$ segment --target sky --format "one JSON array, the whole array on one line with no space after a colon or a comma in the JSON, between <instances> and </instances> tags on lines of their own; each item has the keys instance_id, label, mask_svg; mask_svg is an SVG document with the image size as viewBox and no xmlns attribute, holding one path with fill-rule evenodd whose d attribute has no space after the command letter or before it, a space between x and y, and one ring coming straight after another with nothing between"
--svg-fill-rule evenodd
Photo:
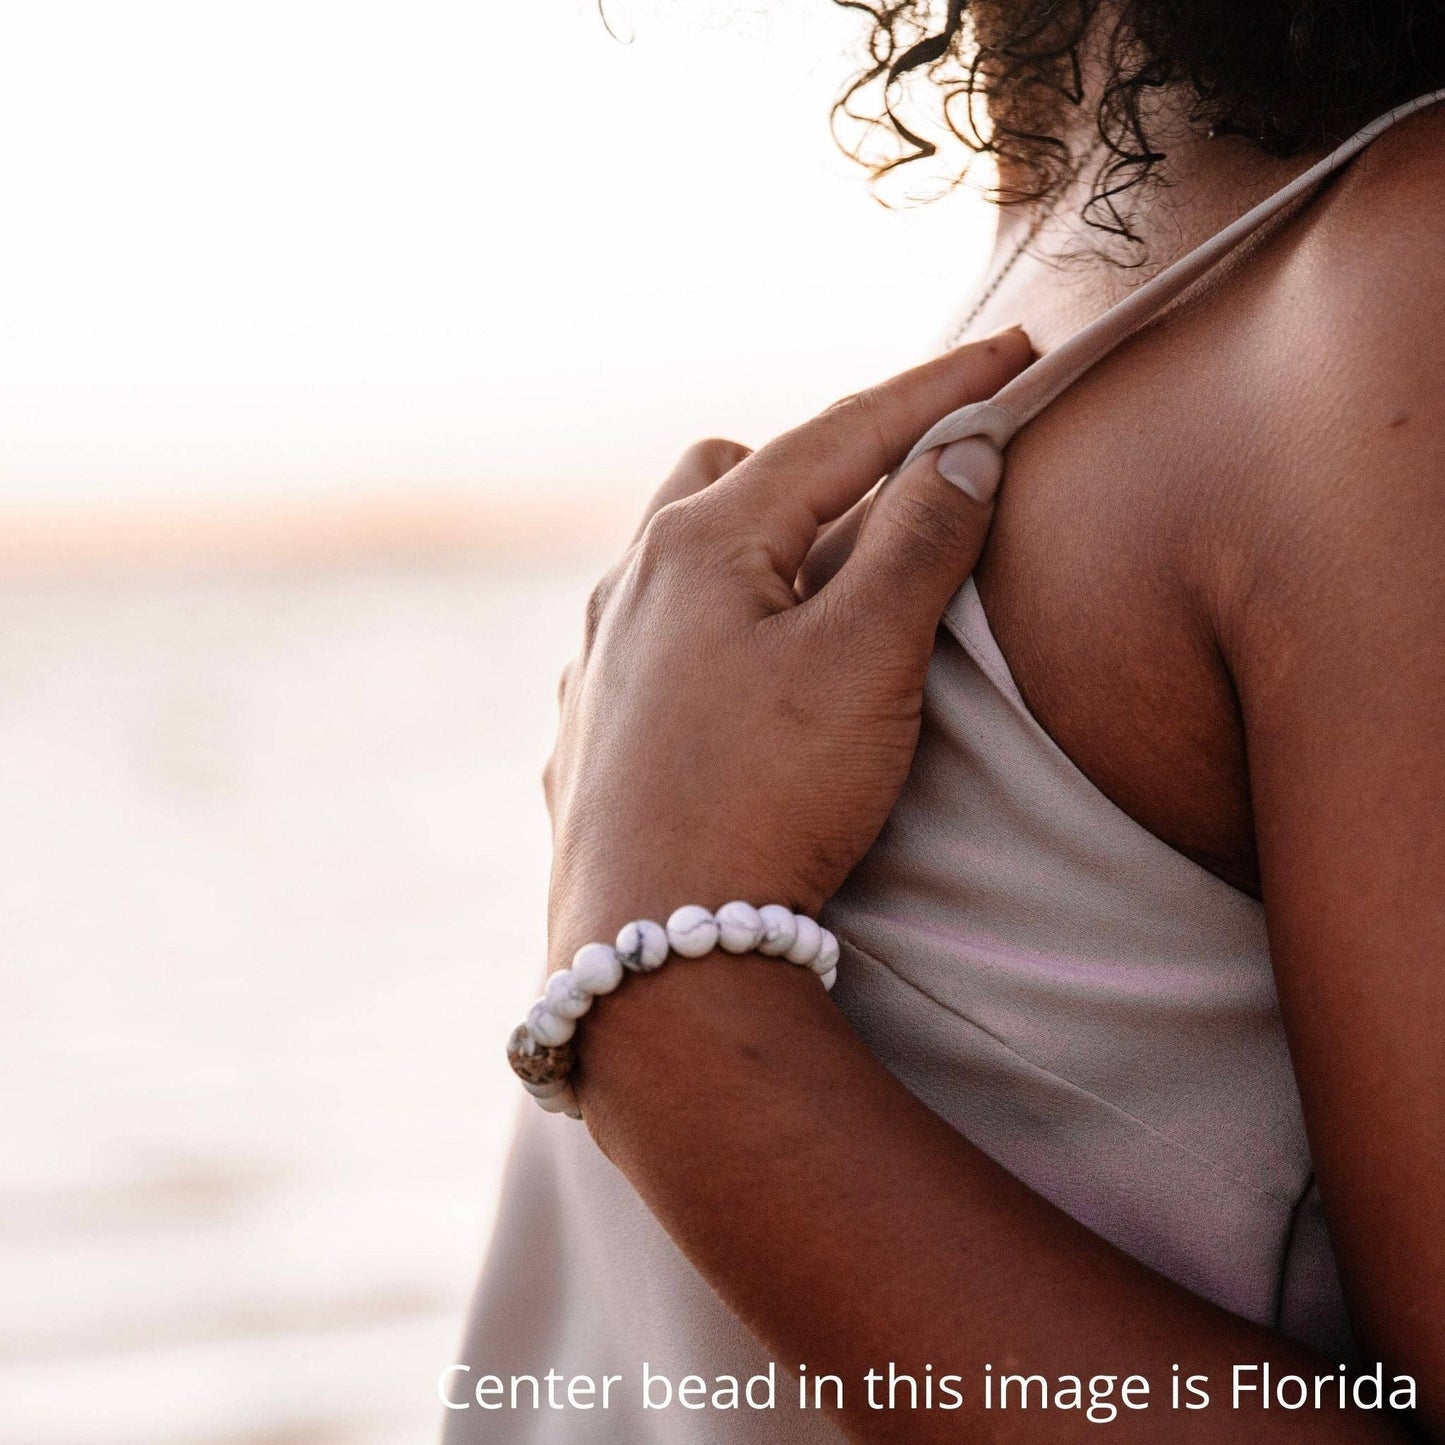
<instances>
[{"instance_id":1,"label":"sky","mask_svg":"<svg viewBox=\"0 0 1445 1445\"><path fill-rule=\"evenodd\" d=\"M857 51L860 20L824 0L610 0L605 26L593 0L125 0L0 1L0 503L15 506L461 486L504 498L562 494L660 475L689 439L719 432L755 444L846 392L919 359L935 347L983 265L993 223L970 193L905 211L883 209L828 135L827 110Z\"/></svg>"}]
</instances>

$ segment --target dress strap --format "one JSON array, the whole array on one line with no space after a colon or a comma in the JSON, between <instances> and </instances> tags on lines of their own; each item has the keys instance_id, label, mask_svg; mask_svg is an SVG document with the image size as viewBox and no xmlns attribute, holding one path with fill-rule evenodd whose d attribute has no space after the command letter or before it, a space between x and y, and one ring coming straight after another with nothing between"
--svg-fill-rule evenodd
<instances>
[{"instance_id":1,"label":"dress strap","mask_svg":"<svg viewBox=\"0 0 1445 1445\"><path fill-rule=\"evenodd\" d=\"M1381 115L1309 169L1163 271L1016 376L989 400L964 406L937 422L911 450L907 462L927 451L967 437L987 438L1001 451L1016 432L1121 343L1157 316L1165 307L1263 225L1313 189L1397 122L1445 98L1445 88L1421 96Z\"/></svg>"}]
</instances>

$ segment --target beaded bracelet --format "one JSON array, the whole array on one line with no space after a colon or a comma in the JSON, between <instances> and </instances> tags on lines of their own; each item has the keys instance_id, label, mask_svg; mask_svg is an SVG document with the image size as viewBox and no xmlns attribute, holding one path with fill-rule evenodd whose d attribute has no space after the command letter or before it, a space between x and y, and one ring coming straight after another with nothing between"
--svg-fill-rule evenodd
<instances>
[{"instance_id":1,"label":"beaded bracelet","mask_svg":"<svg viewBox=\"0 0 1445 1445\"><path fill-rule=\"evenodd\" d=\"M545 1111L581 1118L569 1078L576 1059L572 1036L596 996L614 991L627 972L647 973L658 969L671 954L697 959L718 948L732 954L756 952L812 969L830 992L837 978L838 939L814 920L776 903L757 908L736 900L713 912L693 904L674 910L664 926L647 919L631 921L620 930L614 945L590 943L577 950L569 967L550 976L544 992L510 1036L507 1048L509 1063L528 1092Z\"/></svg>"}]
</instances>

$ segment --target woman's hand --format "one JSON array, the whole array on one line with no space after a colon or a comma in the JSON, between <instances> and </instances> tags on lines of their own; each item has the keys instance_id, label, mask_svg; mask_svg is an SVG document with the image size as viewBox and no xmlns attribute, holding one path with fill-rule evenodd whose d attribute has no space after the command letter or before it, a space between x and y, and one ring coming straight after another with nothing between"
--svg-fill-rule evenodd
<instances>
[{"instance_id":1,"label":"woman's hand","mask_svg":"<svg viewBox=\"0 0 1445 1445\"><path fill-rule=\"evenodd\" d=\"M857 505L932 422L963 403L988 397L1031 359L1025 335L1013 330L959 350L844 401L751 455L729 443L710 443L691 453L660 494L639 538L590 599L583 652L564 680L559 741L546 775L555 833L551 916L554 964L632 916L663 916L681 903L782 902L813 915L870 847L899 794L917 744L924 677L942 610L977 560L991 517L993 496L972 497L940 473L937 453L919 458L872 500L849 555L821 587L800 601L798 575L821 530Z\"/></svg>"}]
</instances>

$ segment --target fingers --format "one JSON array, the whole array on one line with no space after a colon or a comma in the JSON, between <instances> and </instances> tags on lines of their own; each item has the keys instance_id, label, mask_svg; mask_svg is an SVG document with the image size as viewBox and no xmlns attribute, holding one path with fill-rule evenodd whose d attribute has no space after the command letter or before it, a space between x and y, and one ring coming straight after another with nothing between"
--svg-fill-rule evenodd
<instances>
[{"instance_id":1,"label":"fingers","mask_svg":"<svg viewBox=\"0 0 1445 1445\"><path fill-rule=\"evenodd\" d=\"M848 615L867 619L886 629L903 628L926 652L946 605L977 563L991 523L994 499L1002 472L1002 458L987 440L971 438L919 457L877 493L850 557L828 587L847 603Z\"/></svg>"},{"instance_id":2,"label":"fingers","mask_svg":"<svg viewBox=\"0 0 1445 1445\"><path fill-rule=\"evenodd\" d=\"M1030 362L1033 350L1022 330L1016 328L949 353L846 400L758 450L732 472L721 495L761 526L780 574L794 576L821 525L843 514L901 459L929 426L958 406L989 397Z\"/></svg>"},{"instance_id":3,"label":"fingers","mask_svg":"<svg viewBox=\"0 0 1445 1445\"><path fill-rule=\"evenodd\" d=\"M718 480L750 455L751 449L735 441L709 437L688 447L646 507L633 540L638 540L653 516L665 506L702 490Z\"/></svg>"},{"instance_id":4,"label":"fingers","mask_svg":"<svg viewBox=\"0 0 1445 1445\"><path fill-rule=\"evenodd\" d=\"M855 545L874 496L871 492L841 517L824 527L809 550L796 579L795 589L801 600L813 596L833 578L846 562Z\"/></svg>"}]
</instances>

